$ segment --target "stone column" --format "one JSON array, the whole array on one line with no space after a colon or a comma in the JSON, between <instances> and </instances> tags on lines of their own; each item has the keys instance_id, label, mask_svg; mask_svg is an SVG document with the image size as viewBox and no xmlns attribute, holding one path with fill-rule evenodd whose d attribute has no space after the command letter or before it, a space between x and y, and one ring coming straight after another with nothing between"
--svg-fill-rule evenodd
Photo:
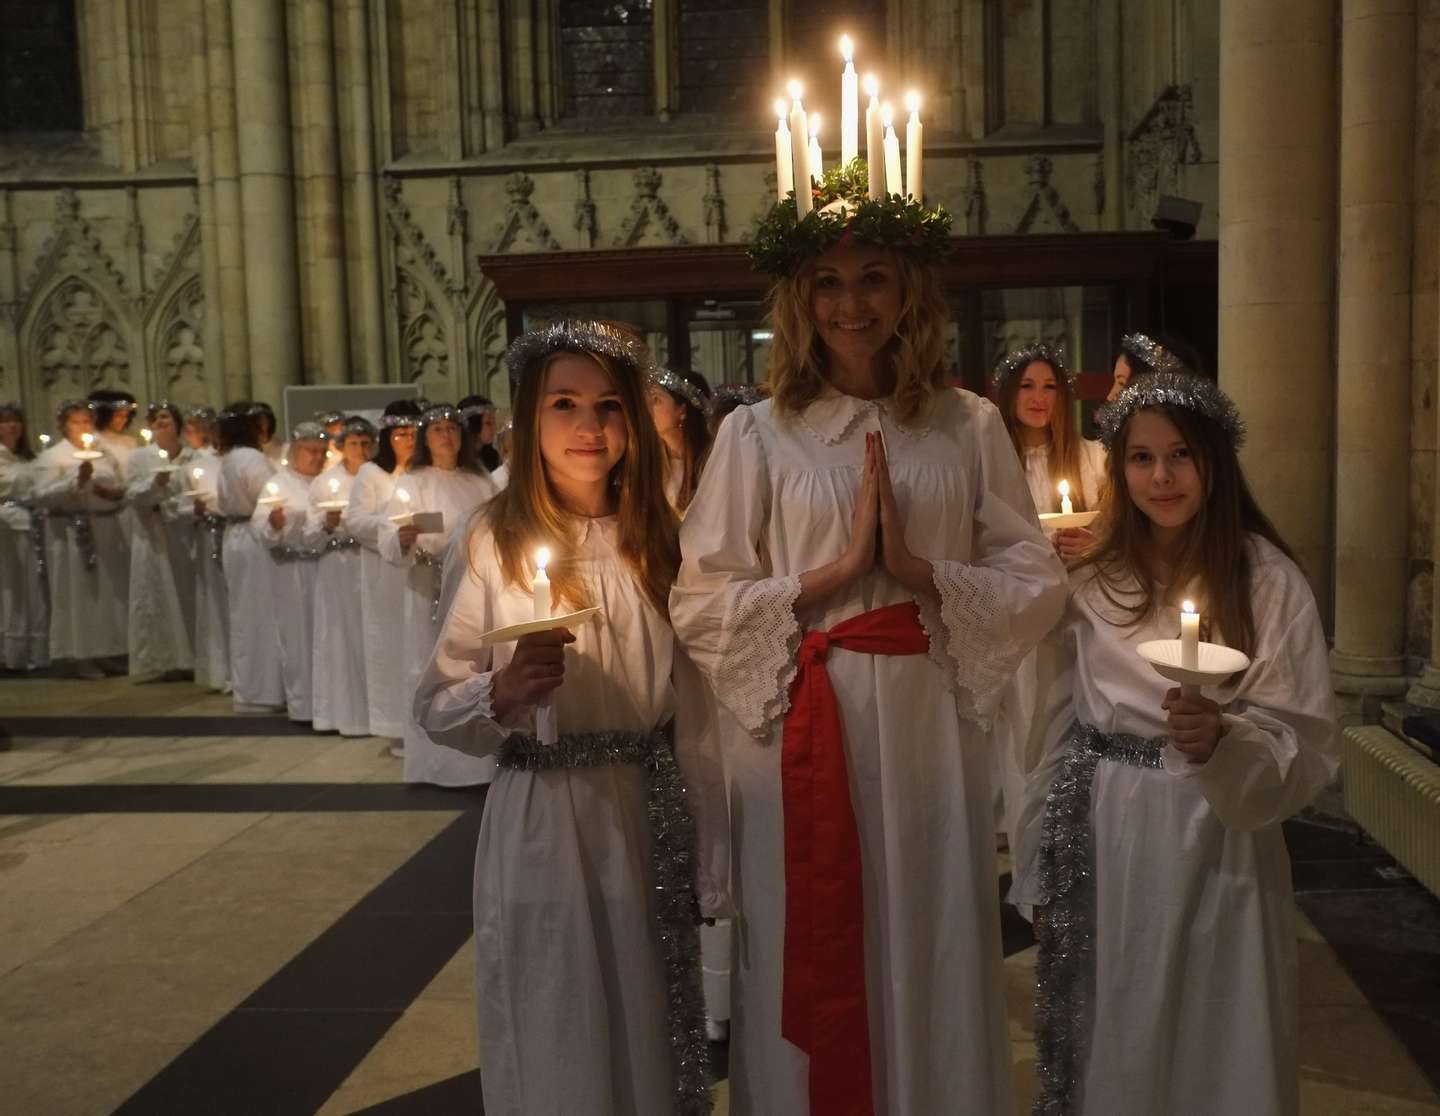
<instances>
[{"instance_id":1,"label":"stone column","mask_svg":"<svg viewBox=\"0 0 1440 1116\"><path fill-rule=\"evenodd\" d=\"M352 357L364 382L375 383L385 382L386 346L383 328L380 228L381 221L376 180L376 155L372 106L371 41L369 31L369 16L365 0L348 0L344 10L350 61L351 135L353 158L353 214L352 291L356 332L359 342Z\"/></svg>"},{"instance_id":2,"label":"stone column","mask_svg":"<svg viewBox=\"0 0 1440 1116\"><path fill-rule=\"evenodd\" d=\"M1329 615L1333 393L1331 334L1335 200L1334 97L1334 0L1222 0L1220 26L1219 287L1219 369L1221 386L1235 399L1249 427L1249 442L1242 455L1248 478L1260 503L1299 556L1324 615Z\"/></svg>"},{"instance_id":3,"label":"stone column","mask_svg":"<svg viewBox=\"0 0 1440 1116\"><path fill-rule=\"evenodd\" d=\"M1332 660L1336 690L1351 695L1398 696L1407 686L1403 652L1406 608L1408 522L1395 508L1409 488L1410 333L1415 33L1414 0L1343 0L1341 31L1340 165L1337 335L1335 643Z\"/></svg>"},{"instance_id":4,"label":"stone column","mask_svg":"<svg viewBox=\"0 0 1440 1116\"><path fill-rule=\"evenodd\" d=\"M244 232L241 217L235 76L228 0L204 0L207 55L208 107L214 204L214 234L220 294L214 314L222 320L224 394L226 403L252 397L245 264Z\"/></svg>"},{"instance_id":5,"label":"stone column","mask_svg":"<svg viewBox=\"0 0 1440 1116\"><path fill-rule=\"evenodd\" d=\"M246 0L231 4L235 72L243 77L244 95L236 103L241 211L245 246L245 280L252 389L255 396L279 408L283 386L302 383L300 302L292 174L285 7L284 0Z\"/></svg>"}]
</instances>

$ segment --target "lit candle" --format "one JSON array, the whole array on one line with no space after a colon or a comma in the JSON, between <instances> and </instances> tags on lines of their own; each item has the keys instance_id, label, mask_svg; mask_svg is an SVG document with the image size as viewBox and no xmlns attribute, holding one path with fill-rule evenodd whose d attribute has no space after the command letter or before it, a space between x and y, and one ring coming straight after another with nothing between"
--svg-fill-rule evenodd
<instances>
[{"instance_id":1,"label":"lit candle","mask_svg":"<svg viewBox=\"0 0 1440 1116\"><path fill-rule=\"evenodd\" d=\"M42 449L48 448L51 443L52 439L49 434L41 433L39 436L39 441L41 445Z\"/></svg>"},{"instance_id":2,"label":"lit candle","mask_svg":"<svg viewBox=\"0 0 1440 1116\"><path fill-rule=\"evenodd\" d=\"M550 559L550 552L548 548L541 548L535 553L536 574L532 583L533 603L533 619L538 620L550 619L551 614L551 584L546 572L546 568Z\"/></svg>"},{"instance_id":3,"label":"lit candle","mask_svg":"<svg viewBox=\"0 0 1440 1116\"><path fill-rule=\"evenodd\" d=\"M876 199L884 194L884 140L880 105L878 99L879 86L878 79L872 74L865 77L864 86L869 99L866 110L865 119L867 143L868 195Z\"/></svg>"},{"instance_id":4,"label":"lit candle","mask_svg":"<svg viewBox=\"0 0 1440 1116\"><path fill-rule=\"evenodd\" d=\"M811 114L809 122L809 174L812 181L818 184L823 174L822 154L818 136L821 120L819 112Z\"/></svg>"},{"instance_id":5,"label":"lit candle","mask_svg":"<svg viewBox=\"0 0 1440 1116\"><path fill-rule=\"evenodd\" d=\"M81 435L82 447L87 451L92 449L95 437L92 433L86 432Z\"/></svg>"},{"instance_id":6,"label":"lit candle","mask_svg":"<svg viewBox=\"0 0 1440 1116\"><path fill-rule=\"evenodd\" d=\"M276 482L271 481L266 483L264 489L267 500L274 500L279 494L279 488Z\"/></svg>"},{"instance_id":7,"label":"lit candle","mask_svg":"<svg viewBox=\"0 0 1440 1116\"><path fill-rule=\"evenodd\" d=\"M1059 482L1058 489L1061 500L1060 510L1060 514L1065 515L1069 515L1073 513L1073 504L1070 498L1070 488L1068 480L1063 479Z\"/></svg>"},{"instance_id":8,"label":"lit candle","mask_svg":"<svg viewBox=\"0 0 1440 1116\"><path fill-rule=\"evenodd\" d=\"M148 428L141 428L140 435L146 446L150 445L153 439L153 432Z\"/></svg>"},{"instance_id":9,"label":"lit candle","mask_svg":"<svg viewBox=\"0 0 1440 1116\"><path fill-rule=\"evenodd\" d=\"M192 479L196 488L200 487L202 479L204 475L204 469L200 467L195 467L192 471Z\"/></svg>"},{"instance_id":10,"label":"lit candle","mask_svg":"<svg viewBox=\"0 0 1440 1116\"><path fill-rule=\"evenodd\" d=\"M1191 601L1186 600L1182 603L1181 622L1181 668L1188 670L1198 670L1199 629L1200 617Z\"/></svg>"},{"instance_id":11,"label":"lit candle","mask_svg":"<svg viewBox=\"0 0 1440 1116\"><path fill-rule=\"evenodd\" d=\"M794 182L792 162L791 137L787 121L787 109L784 101L778 98L775 103L775 109L778 116L778 126L775 134L776 160L777 200L783 202L794 188Z\"/></svg>"},{"instance_id":12,"label":"lit candle","mask_svg":"<svg viewBox=\"0 0 1440 1116\"><path fill-rule=\"evenodd\" d=\"M858 78L853 65L853 43L848 33L840 38L840 48L845 64L842 74L841 131L841 167L847 167L858 155Z\"/></svg>"},{"instance_id":13,"label":"lit candle","mask_svg":"<svg viewBox=\"0 0 1440 1116\"><path fill-rule=\"evenodd\" d=\"M288 466L288 457L282 457L280 464L283 468Z\"/></svg>"},{"instance_id":14,"label":"lit candle","mask_svg":"<svg viewBox=\"0 0 1440 1116\"><path fill-rule=\"evenodd\" d=\"M337 497L340 486L340 481L336 478L331 478L328 482L329 491L332 498Z\"/></svg>"},{"instance_id":15,"label":"lit candle","mask_svg":"<svg viewBox=\"0 0 1440 1116\"><path fill-rule=\"evenodd\" d=\"M402 505L408 506L412 499L410 494L407 489L399 488L396 492L396 496Z\"/></svg>"},{"instance_id":16,"label":"lit candle","mask_svg":"<svg viewBox=\"0 0 1440 1116\"><path fill-rule=\"evenodd\" d=\"M903 188L899 142L893 128L893 108L887 101L882 107L882 121L885 133L884 138L885 190L886 194L903 194Z\"/></svg>"},{"instance_id":17,"label":"lit candle","mask_svg":"<svg viewBox=\"0 0 1440 1116\"><path fill-rule=\"evenodd\" d=\"M158 451L159 458L162 463L168 461L169 455L165 449L161 448Z\"/></svg>"},{"instance_id":18,"label":"lit candle","mask_svg":"<svg viewBox=\"0 0 1440 1116\"><path fill-rule=\"evenodd\" d=\"M799 81L792 80L788 87L792 102L789 117L789 129L791 137L791 163L796 197L797 215L801 220L813 210L813 197L809 188L808 170L809 152L808 120L800 98L804 88Z\"/></svg>"},{"instance_id":19,"label":"lit candle","mask_svg":"<svg viewBox=\"0 0 1440 1116\"><path fill-rule=\"evenodd\" d=\"M920 97L918 92L912 91L906 94L906 106L910 113L906 131L906 165L907 177L906 192L917 201L923 201L923 128L919 117Z\"/></svg>"}]
</instances>

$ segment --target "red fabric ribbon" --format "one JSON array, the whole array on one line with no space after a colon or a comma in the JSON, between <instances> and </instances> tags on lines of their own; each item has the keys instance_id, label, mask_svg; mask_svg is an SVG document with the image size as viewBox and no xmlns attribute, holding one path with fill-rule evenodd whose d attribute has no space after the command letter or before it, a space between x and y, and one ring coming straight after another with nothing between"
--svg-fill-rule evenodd
<instances>
[{"instance_id":1,"label":"red fabric ribbon","mask_svg":"<svg viewBox=\"0 0 1440 1116\"><path fill-rule=\"evenodd\" d=\"M807 632L798 651L798 672L790 691L790 708L784 720L781 758L786 896L781 1035L809 1055L810 1112L816 1116L871 1116L874 1110L864 967L864 919L860 838L851 801L840 712L824 661L831 647L875 655L926 654L929 645L914 601L872 610L825 631Z\"/></svg>"}]
</instances>

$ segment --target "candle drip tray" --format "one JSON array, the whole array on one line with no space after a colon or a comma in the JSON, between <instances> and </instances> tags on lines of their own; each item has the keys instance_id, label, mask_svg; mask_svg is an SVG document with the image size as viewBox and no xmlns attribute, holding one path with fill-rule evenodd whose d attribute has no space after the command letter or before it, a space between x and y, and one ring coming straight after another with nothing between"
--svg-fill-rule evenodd
<instances>
[{"instance_id":1,"label":"candle drip tray","mask_svg":"<svg viewBox=\"0 0 1440 1116\"><path fill-rule=\"evenodd\" d=\"M480 646L488 646L500 643L513 642L525 635L561 628L573 628L589 621L603 613L600 607L591 607L571 613L509 625L486 632L480 638Z\"/></svg>"},{"instance_id":2,"label":"candle drip tray","mask_svg":"<svg viewBox=\"0 0 1440 1116\"><path fill-rule=\"evenodd\" d=\"M1215 685L1250 666L1250 659L1241 651L1221 645L1201 642L1198 646L1198 665L1194 670L1181 666L1181 639L1147 641L1138 645L1137 652L1164 677L1183 685Z\"/></svg>"},{"instance_id":3,"label":"candle drip tray","mask_svg":"<svg viewBox=\"0 0 1440 1116\"><path fill-rule=\"evenodd\" d=\"M1068 528L1082 528L1089 527L1099 515L1098 510L1067 513L1043 513L1038 516L1042 527L1059 529Z\"/></svg>"}]
</instances>

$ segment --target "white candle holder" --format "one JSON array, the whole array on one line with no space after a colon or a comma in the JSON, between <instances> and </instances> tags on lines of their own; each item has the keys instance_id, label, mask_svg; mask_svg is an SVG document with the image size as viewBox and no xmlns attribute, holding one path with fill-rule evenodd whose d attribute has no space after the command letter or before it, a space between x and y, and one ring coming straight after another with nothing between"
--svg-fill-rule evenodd
<instances>
[{"instance_id":1,"label":"white candle holder","mask_svg":"<svg viewBox=\"0 0 1440 1116\"><path fill-rule=\"evenodd\" d=\"M341 499L333 499L316 502L316 507L321 510L329 511L336 510L343 510L348 508L348 501Z\"/></svg>"},{"instance_id":2,"label":"white candle holder","mask_svg":"<svg viewBox=\"0 0 1440 1116\"><path fill-rule=\"evenodd\" d=\"M1098 518L1099 510L1091 511L1064 513L1043 513L1038 516L1042 527L1061 529L1068 528L1084 528L1089 526Z\"/></svg>"},{"instance_id":3,"label":"white candle holder","mask_svg":"<svg viewBox=\"0 0 1440 1116\"><path fill-rule=\"evenodd\" d=\"M602 614L602 609L597 606L583 609L566 614L509 625L486 632L480 638L481 647L516 641L525 635L562 628L572 628L583 624Z\"/></svg>"},{"instance_id":4,"label":"white candle holder","mask_svg":"<svg viewBox=\"0 0 1440 1116\"><path fill-rule=\"evenodd\" d=\"M1179 683L1185 695L1198 695L1202 686L1219 684L1250 665L1250 658L1239 650L1217 644L1202 642L1198 644L1197 666L1193 669L1182 666L1182 641L1177 639L1147 641L1138 645L1137 653L1154 667L1157 672L1167 679Z\"/></svg>"}]
</instances>

